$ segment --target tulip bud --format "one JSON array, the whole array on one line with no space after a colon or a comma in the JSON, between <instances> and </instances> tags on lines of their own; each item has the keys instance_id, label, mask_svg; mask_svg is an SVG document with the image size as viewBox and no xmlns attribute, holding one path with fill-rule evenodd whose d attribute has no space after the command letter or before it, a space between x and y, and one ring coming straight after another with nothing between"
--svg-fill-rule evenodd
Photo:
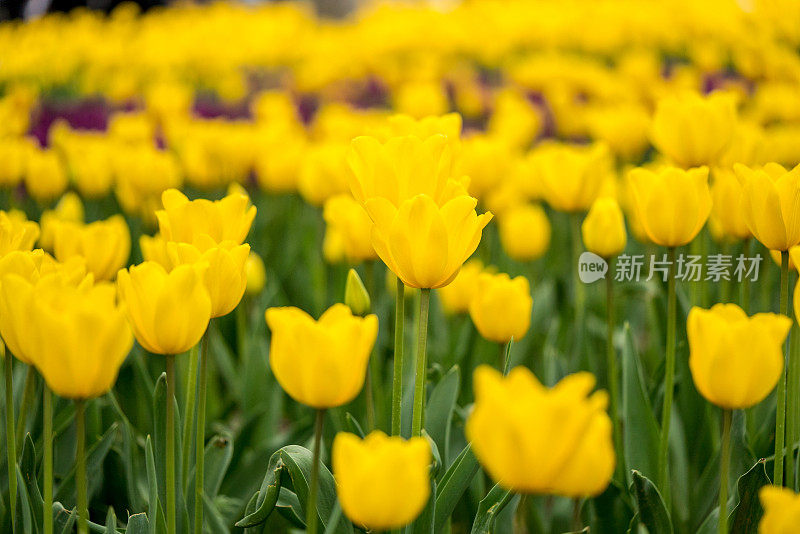
<instances>
[{"instance_id":1,"label":"tulip bud","mask_svg":"<svg viewBox=\"0 0 800 534\"><path fill-rule=\"evenodd\" d=\"M499 217L498 224L501 242L508 256L517 261L531 261L539 258L546 253L550 244L551 234L551 226L548 218L543 208L537 204L523 204L509 209Z\"/></svg>"},{"instance_id":2,"label":"tulip bud","mask_svg":"<svg viewBox=\"0 0 800 534\"><path fill-rule=\"evenodd\" d=\"M610 197L601 197L594 202L582 225L582 235L584 244L587 250L605 258L615 256L624 250L626 243L626 236L624 218L619 205L615 199Z\"/></svg>"},{"instance_id":3,"label":"tulip bud","mask_svg":"<svg viewBox=\"0 0 800 534\"><path fill-rule=\"evenodd\" d=\"M533 301L530 292L530 286L528 280L522 276L518 276L512 279L506 273L494 274L484 272L477 277L474 293L469 305L470 316L482 337L488 340L500 343L507 343L513 338L516 342L523 338L528 330L530 324Z\"/></svg>"},{"instance_id":4,"label":"tulip bud","mask_svg":"<svg viewBox=\"0 0 800 534\"><path fill-rule=\"evenodd\" d=\"M266 270L262 259L257 253L251 250L245 264L246 282L246 287L245 292L249 295L256 295L262 291L266 282Z\"/></svg>"},{"instance_id":5,"label":"tulip bud","mask_svg":"<svg viewBox=\"0 0 800 534\"><path fill-rule=\"evenodd\" d=\"M344 303L357 315L364 316L370 311L371 305L370 297L367 290L357 272L351 268L348 273L345 290Z\"/></svg>"}]
</instances>

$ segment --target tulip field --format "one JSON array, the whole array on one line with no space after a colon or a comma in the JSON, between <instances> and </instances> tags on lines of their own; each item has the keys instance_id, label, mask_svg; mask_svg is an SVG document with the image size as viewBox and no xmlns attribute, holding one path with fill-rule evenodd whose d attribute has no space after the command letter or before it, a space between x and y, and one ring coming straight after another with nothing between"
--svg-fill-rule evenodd
<instances>
[{"instance_id":1,"label":"tulip field","mask_svg":"<svg viewBox=\"0 0 800 534\"><path fill-rule=\"evenodd\" d=\"M800 285L800 4L792 0L466 0L449 2L364 2L335 18L301 2L175 4L146 10L125 2L107 13L83 9L3 21L7 9L0 6L0 420L0 533L252 534L506 534L798 534L800 526Z\"/></svg>"}]
</instances>

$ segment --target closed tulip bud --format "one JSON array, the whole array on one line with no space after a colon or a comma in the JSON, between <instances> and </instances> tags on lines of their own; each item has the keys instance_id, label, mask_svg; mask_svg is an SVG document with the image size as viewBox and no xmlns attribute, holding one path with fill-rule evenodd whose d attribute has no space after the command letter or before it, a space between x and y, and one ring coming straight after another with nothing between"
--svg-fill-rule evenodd
<instances>
[{"instance_id":1,"label":"closed tulip bud","mask_svg":"<svg viewBox=\"0 0 800 534\"><path fill-rule=\"evenodd\" d=\"M354 523L372 530L387 530L402 527L417 518L424 508L430 496L429 468L431 461L430 446L425 438L415 437L406 441L400 437L389 437L381 431L374 431L362 440L354 434L343 432L338 433L334 440L332 452L333 473L336 481L337 493L343 512Z\"/></svg>"},{"instance_id":2,"label":"closed tulip bud","mask_svg":"<svg viewBox=\"0 0 800 534\"><path fill-rule=\"evenodd\" d=\"M729 93L713 93L706 97L693 93L684 93L679 95L668 96L659 101L653 120L651 135L652 140L657 149L681 167L686 168L715 164L724 153L731 141L736 123L735 101Z\"/></svg>"},{"instance_id":3,"label":"closed tulip bud","mask_svg":"<svg viewBox=\"0 0 800 534\"><path fill-rule=\"evenodd\" d=\"M93 222L87 225L65 222L58 223L55 230L54 251L55 257L60 261L65 261L71 257L78 256L86 260L87 269L94 274L96 280L111 280L120 268L126 265L130 254L131 242L129 229L125 220L121 215L115 215L106 220Z\"/></svg>"},{"instance_id":4,"label":"closed tulip bud","mask_svg":"<svg viewBox=\"0 0 800 534\"><path fill-rule=\"evenodd\" d=\"M59 222L69 222L80 224L84 222L84 209L83 204L79 196L75 193L70 191L64 194L58 202L53 210L45 210L40 219L41 234L38 241L40 246L45 250L52 251L54 246L56 230Z\"/></svg>"},{"instance_id":5,"label":"closed tulip bud","mask_svg":"<svg viewBox=\"0 0 800 534\"><path fill-rule=\"evenodd\" d=\"M710 218L710 228L715 236L719 241L743 240L752 237L750 230L746 223L741 205L742 187L732 170L715 169L713 181L711 187L711 192L713 203Z\"/></svg>"},{"instance_id":6,"label":"closed tulip bud","mask_svg":"<svg viewBox=\"0 0 800 534\"><path fill-rule=\"evenodd\" d=\"M231 241L227 241L217 244L206 235L200 235L193 244L172 242L167 243L167 253L172 265L193 264L201 263L207 266L203 278L211 300L211 319L228 314L237 306L243 297L247 281L245 269L250 250L249 245L245 244L238 245Z\"/></svg>"},{"instance_id":7,"label":"closed tulip bud","mask_svg":"<svg viewBox=\"0 0 800 534\"><path fill-rule=\"evenodd\" d=\"M506 273L494 274L484 272L477 277L474 293L469 305L469 312L472 320L481 336L488 340L500 343L507 343L513 338L516 342L524 337L528 330L530 324L533 301L530 293L530 286L528 280L522 276L518 276L512 279Z\"/></svg>"},{"instance_id":8,"label":"closed tulip bud","mask_svg":"<svg viewBox=\"0 0 800 534\"><path fill-rule=\"evenodd\" d=\"M608 176L612 171L612 161L606 145L598 144L587 147L553 143L545 143L536 148L529 160L530 167L541 188L541 195L553 209L565 212L579 212L588 209L600 193L602 187Z\"/></svg>"},{"instance_id":9,"label":"closed tulip bud","mask_svg":"<svg viewBox=\"0 0 800 534\"><path fill-rule=\"evenodd\" d=\"M368 361L377 336L378 320L374 314L363 318L354 316L345 304L335 304L316 321L304 311L293 307L272 308L266 309L265 318L272 334L269 357L271 368L279 384L292 398L301 403L319 409L331 408L346 404L354 399L363 387Z\"/></svg>"},{"instance_id":10,"label":"closed tulip bud","mask_svg":"<svg viewBox=\"0 0 800 534\"><path fill-rule=\"evenodd\" d=\"M509 257L517 261L531 261L542 257L548 250L551 238L551 227L550 222L543 208L537 204L521 204L504 211L498 218L498 226L501 242L506 253Z\"/></svg>"},{"instance_id":11,"label":"closed tulip bud","mask_svg":"<svg viewBox=\"0 0 800 534\"><path fill-rule=\"evenodd\" d=\"M0 211L0 257L17 250L26 251L31 250L40 233L39 226L36 222L23 220L4 211Z\"/></svg>"},{"instance_id":12,"label":"closed tulip bud","mask_svg":"<svg viewBox=\"0 0 800 534\"><path fill-rule=\"evenodd\" d=\"M770 250L785 251L800 243L800 204L800 165L789 171L775 163L769 163L762 168L750 168L740 164L734 165L734 171L742 186L741 209L746 225L757 240Z\"/></svg>"},{"instance_id":13,"label":"closed tulip bud","mask_svg":"<svg viewBox=\"0 0 800 534\"><path fill-rule=\"evenodd\" d=\"M590 373L582 372L567 376L549 390L525 367L515 367L506 378L489 366L481 365L474 372L475 405L466 423L466 435L477 458L493 479L503 487L520 493L551 494L573 497L592 496L602 493L608 485L614 472L615 462L611 420L606 412L609 397L603 390L590 394L596 380Z\"/></svg>"},{"instance_id":14,"label":"closed tulip bud","mask_svg":"<svg viewBox=\"0 0 800 534\"><path fill-rule=\"evenodd\" d=\"M794 534L797 530L797 526L800 522L800 496L790 489L771 485L764 485L759 491L759 496L764 512L758 526L758 534Z\"/></svg>"},{"instance_id":15,"label":"closed tulip bud","mask_svg":"<svg viewBox=\"0 0 800 534\"><path fill-rule=\"evenodd\" d=\"M262 259L257 253L251 250L246 261L245 265L246 287L245 292L249 295L257 295L262 291L266 283L266 270Z\"/></svg>"},{"instance_id":16,"label":"closed tulip bud","mask_svg":"<svg viewBox=\"0 0 800 534\"><path fill-rule=\"evenodd\" d=\"M625 248L627 238L623 213L617 201L611 197L601 197L595 201L582 225L582 237L586 249L604 258L609 258L617 255L622 252Z\"/></svg>"},{"instance_id":17,"label":"closed tulip bud","mask_svg":"<svg viewBox=\"0 0 800 534\"><path fill-rule=\"evenodd\" d=\"M366 260L377 259L377 255L372 245L371 238L372 221L362 206L348 194L332 196L325 202L323 216L327 225L341 237L345 255L351 263L359 263Z\"/></svg>"},{"instance_id":18,"label":"closed tulip bud","mask_svg":"<svg viewBox=\"0 0 800 534\"><path fill-rule=\"evenodd\" d=\"M481 260L473 259L468 261L464 264L455 278L450 284L437 290L443 309L447 314L451 314L468 313L469 305L476 290L477 280L480 274L484 272L484 267Z\"/></svg>"},{"instance_id":19,"label":"closed tulip bud","mask_svg":"<svg viewBox=\"0 0 800 534\"><path fill-rule=\"evenodd\" d=\"M47 202L61 195L68 186L68 178L64 164L55 151L47 149L32 148L28 153L24 181L27 192L36 200L40 202Z\"/></svg>"},{"instance_id":20,"label":"closed tulip bud","mask_svg":"<svg viewBox=\"0 0 800 534\"><path fill-rule=\"evenodd\" d=\"M488 224L492 217L490 212L478 216L475 210L477 200L468 196L456 197L440 207L427 195L418 195L403 202L398 209L386 199L378 197L367 200L366 209L375 224L372 236L373 246L381 260L408 286L419 288L436 288L444 286L451 282L464 262L476 249L480 241L483 228Z\"/></svg>"},{"instance_id":21,"label":"closed tulip bud","mask_svg":"<svg viewBox=\"0 0 800 534\"><path fill-rule=\"evenodd\" d=\"M90 399L104 394L110 390L116 381L119 369L133 345L133 336L123 308L117 305L115 287L106 282L78 287L63 284L61 280L54 277L46 277L34 286L30 286L30 302L23 297L20 303L30 321L28 335L33 339L31 343L31 359L53 392L62 397L74 399ZM28 284L18 278L17 282Z\"/></svg>"},{"instance_id":22,"label":"closed tulip bud","mask_svg":"<svg viewBox=\"0 0 800 534\"><path fill-rule=\"evenodd\" d=\"M650 240L657 245L668 247L682 246L691 242L703 227L711 211L712 201L708 183L708 168L704 167L690 169L686 171L675 167L666 167L654 172L640 167L629 172L629 182L633 193L632 198L638 219Z\"/></svg>"},{"instance_id":23,"label":"closed tulip bud","mask_svg":"<svg viewBox=\"0 0 800 534\"><path fill-rule=\"evenodd\" d=\"M768 313L762 313L749 317L736 304L718 304L707 310L695 307L690 310L687 322L687 332L690 348L689 365L696 388L705 398L714 404L727 409L738 409L747 408L759 403L770 393L777 383L783 368L783 355L782 346L791 326L791 320L784 316Z\"/></svg>"},{"instance_id":24,"label":"closed tulip bud","mask_svg":"<svg viewBox=\"0 0 800 534\"><path fill-rule=\"evenodd\" d=\"M365 316L370 310L371 306L370 297L368 292L357 272L351 268L348 272L346 283L344 302L353 312L356 315Z\"/></svg>"},{"instance_id":25,"label":"closed tulip bud","mask_svg":"<svg viewBox=\"0 0 800 534\"><path fill-rule=\"evenodd\" d=\"M364 205L369 198L382 197L398 208L403 202L421 194L429 196L437 205L441 206L454 197L466 194L466 183L465 179L455 180L452 141L444 135L436 134L424 139L414 136L394 137L383 143L373 137L364 136L353 139L347 159L352 172L350 183L351 192L357 201Z\"/></svg>"},{"instance_id":26,"label":"closed tulip bud","mask_svg":"<svg viewBox=\"0 0 800 534\"><path fill-rule=\"evenodd\" d=\"M162 194L164 209L156 212L161 236L167 241L193 243L197 236L206 234L217 243L232 241L237 245L243 243L249 231L256 213L256 208L250 205L250 200L246 195L231 194L218 201L199 199L191 201L177 189L169 189Z\"/></svg>"},{"instance_id":27,"label":"closed tulip bud","mask_svg":"<svg viewBox=\"0 0 800 534\"><path fill-rule=\"evenodd\" d=\"M203 281L208 265L201 264L181 265L169 272L155 262L147 261L142 264L118 271L117 282L120 299L125 304L129 321L138 342L148 351L155 354L180 354L190 349L198 343L206 329L211 316L211 299Z\"/></svg>"}]
</instances>

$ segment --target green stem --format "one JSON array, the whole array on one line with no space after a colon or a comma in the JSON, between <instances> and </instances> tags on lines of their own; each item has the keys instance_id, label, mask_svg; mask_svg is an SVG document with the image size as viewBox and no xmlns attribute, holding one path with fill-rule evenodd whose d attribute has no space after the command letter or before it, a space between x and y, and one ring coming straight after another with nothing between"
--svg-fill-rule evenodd
<instances>
[{"instance_id":1,"label":"green stem","mask_svg":"<svg viewBox=\"0 0 800 534\"><path fill-rule=\"evenodd\" d=\"M789 361L787 391L787 422L786 433L788 445L787 449L788 453L786 459L786 484L788 488L796 489L796 472L795 447L798 441L798 403L800 399L800 353L798 353L798 330L797 323L793 320L789 344Z\"/></svg>"},{"instance_id":2,"label":"green stem","mask_svg":"<svg viewBox=\"0 0 800 534\"><path fill-rule=\"evenodd\" d=\"M167 382L166 415L166 487L166 508L167 530L168 534L175 534L176 530L176 499L175 476L175 431L174 418L175 374L175 355L166 355L166 378Z\"/></svg>"},{"instance_id":3,"label":"green stem","mask_svg":"<svg viewBox=\"0 0 800 534\"><path fill-rule=\"evenodd\" d=\"M76 479L77 495L78 517L78 534L88 534L88 522L89 518L88 511L87 486L87 480L85 458L85 400L75 400L75 417L77 441L76 462Z\"/></svg>"},{"instance_id":4,"label":"green stem","mask_svg":"<svg viewBox=\"0 0 800 534\"><path fill-rule=\"evenodd\" d=\"M572 281L574 292L574 304L575 336L574 340L576 349L574 355L576 364L580 357L583 334L584 313L585 303L585 287L579 278L579 259L583 249L581 233L581 216L579 212L572 215L572 237L573 255L571 268L574 274Z\"/></svg>"},{"instance_id":5,"label":"green stem","mask_svg":"<svg viewBox=\"0 0 800 534\"><path fill-rule=\"evenodd\" d=\"M740 287L740 304L745 313L749 315L750 311L750 281L748 276L743 276ZM751 239L748 238L743 241L742 255L746 258L750 257L751 245Z\"/></svg>"},{"instance_id":6,"label":"green stem","mask_svg":"<svg viewBox=\"0 0 800 534\"><path fill-rule=\"evenodd\" d=\"M617 357L614 345L615 314L614 293L614 261L612 257L609 261L609 271L606 277L606 311L607 341L606 345L607 369L607 376L610 400L609 409L614 431L614 439L616 443L617 462L620 480L624 481L625 471L623 463L623 443L618 412L619 394L617 361Z\"/></svg>"},{"instance_id":7,"label":"green stem","mask_svg":"<svg viewBox=\"0 0 800 534\"><path fill-rule=\"evenodd\" d=\"M368 367L365 379L365 404L367 424L368 431L375 429L376 422L375 411L375 401L376 387L373 375L375 364L374 347L368 363ZM374 265L372 261L367 261L364 266L365 273L366 287L371 298L373 308L376 296L373 291L374 269Z\"/></svg>"},{"instance_id":8,"label":"green stem","mask_svg":"<svg viewBox=\"0 0 800 534\"><path fill-rule=\"evenodd\" d=\"M405 321L404 300L404 285L398 276L396 288L395 325L393 375L392 406L391 432L393 436L399 436L401 432L402 390L404 359L404 325Z\"/></svg>"},{"instance_id":9,"label":"green stem","mask_svg":"<svg viewBox=\"0 0 800 534\"><path fill-rule=\"evenodd\" d=\"M311 476L306 513L306 532L309 534L316 534L318 521L317 516L316 505L318 488L319 466L321 442L325 410L319 408L316 412L314 436L313 455L311 470Z\"/></svg>"},{"instance_id":10,"label":"green stem","mask_svg":"<svg viewBox=\"0 0 800 534\"><path fill-rule=\"evenodd\" d=\"M412 436L420 436L424 421L425 389L427 366L427 337L430 294L431 290L423 287L420 291L420 309L418 329L418 346L417 354L413 412L412 427Z\"/></svg>"},{"instance_id":11,"label":"green stem","mask_svg":"<svg viewBox=\"0 0 800 534\"><path fill-rule=\"evenodd\" d=\"M21 450L27 424L27 417L29 409L36 391L36 373L33 365L28 365L26 371L23 388L23 394L17 421L16 430L16 446L17 450Z\"/></svg>"},{"instance_id":12,"label":"green stem","mask_svg":"<svg viewBox=\"0 0 800 534\"><path fill-rule=\"evenodd\" d=\"M16 470L16 446L14 422L13 383L13 375L12 354L6 349L4 358L5 376L5 405L7 456L9 483L10 515L11 519L12 531L16 532L15 522L16 514L17 485Z\"/></svg>"},{"instance_id":13,"label":"green stem","mask_svg":"<svg viewBox=\"0 0 800 534\"><path fill-rule=\"evenodd\" d=\"M777 388L777 399L775 445L774 484L778 486L783 486L784 470L785 421L786 417L786 371L788 355L788 342L784 354L784 367L779 380ZM789 256L788 251L781 251L780 303L780 308L779 312L789 316L788 308L789 278L789 265L788 267Z\"/></svg>"},{"instance_id":14,"label":"green stem","mask_svg":"<svg viewBox=\"0 0 800 534\"><path fill-rule=\"evenodd\" d=\"M728 494L728 485L730 458L731 454L730 439L732 414L731 410L725 409L723 412L723 423L721 449L720 472L719 509L718 534L728 534L728 512L727 508Z\"/></svg>"},{"instance_id":15,"label":"green stem","mask_svg":"<svg viewBox=\"0 0 800 534\"><path fill-rule=\"evenodd\" d=\"M202 534L204 509L203 497L204 493L204 468L205 434L206 404L208 371L210 323L202 339L202 352L200 359L199 381L197 395L197 422L195 472L194 526L194 533Z\"/></svg>"},{"instance_id":16,"label":"green stem","mask_svg":"<svg viewBox=\"0 0 800 534\"><path fill-rule=\"evenodd\" d=\"M197 373L199 357L199 349L197 345L190 350L189 361L190 366L187 375L185 394L182 436L182 474L184 491L187 487L191 454L192 433L195 416L196 390L197 384Z\"/></svg>"},{"instance_id":17,"label":"green stem","mask_svg":"<svg viewBox=\"0 0 800 534\"><path fill-rule=\"evenodd\" d=\"M668 463L669 457L669 436L674 389L675 357L676 303L675 272L675 248L671 246L668 250L668 291L667 314L667 325L664 396L658 463L659 482L664 498L667 503L671 501Z\"/></svg>"},{"instance_id":18,"label":"green stem","mask_svg":"<svg viewBox=\"0 0 800 534\"><path fill-rule=\"evenodd\" d=\"M507 361L506 356L508 349L509 342L499 342L498 345L498 367L499 371L503 374L507 374L507 369L510 363L510 361ZM508 359L510 360L510 354Z\"/></svg>"},{"instance_id":19,"label":"green stem","mask_svg":"<svg viewBox=\"0 0 800 534\"><path fill-rule=\"evenodd\" d=\"M517 506L512 524L512 530L513 534L528 534L527 521L527 494L521 494Z\"/></svg>"},{"instance_id":20,"label":"green stem","mask_svg":"<svg viewBox=\"0 0 800 534\"><path fill-rule=\"evenodd\" d=\"M43 434L44 446L43 457L44 479L44 494L43 517L44 534L53 534L53 438L52 415L52 393L45 384L43 387Z\"/></svg>"}]
</instances>

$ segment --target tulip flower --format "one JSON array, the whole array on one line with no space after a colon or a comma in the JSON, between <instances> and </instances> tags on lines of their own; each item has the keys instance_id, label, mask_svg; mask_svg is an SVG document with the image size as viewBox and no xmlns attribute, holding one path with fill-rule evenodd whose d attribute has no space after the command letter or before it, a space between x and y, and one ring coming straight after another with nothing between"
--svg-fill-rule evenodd
<instances>
[{"instance_id":1,"label":"tulip flower","mask_svg":"<svg viewBox=\"0 0 800 534\"><path fill-rule=\"evenodd\" d=\"M463 123L460 113L449 113L442 115L431 115L420 118L415 118L410 115L402 114L392 115L376 128L376 134L379 138L387 140L393 137L399 137L411 135L424 139L438 134L446 136L453 150L457 153L459 149L459 144Z\"/></svg>"},{"instance_id":2,"label":"tulip flower","mask_svg":"<svg viewBox=\"0 0 800 534\"><path fill-rule=\"evenodd\" d=\"M503 248L510 258L519 261L531 261L542 257L547 251L550 245L551 233L551 227L550 222L543 208L537 204L523 204L509 208L498 216L498 227L501 241Z\"/></svg>"},{"instance_id":3,"label":"tulip flower","mask_svg":"<svg viewBox=\"0 0 800 534\"><path fill-rule=\"evenodd\" d=\"M348 192L349 173L346 157L349 148L346 144L334 143L324 143L315 146L308 150L302 161L298 181L298 189L303 198L309 203L316 206L322 206L326 200L334 196Z\"/></svg>"},{"instance_id":4,"label":"tulip flower","mask_svg":"<svg viewBox=\"0 0 800 534\"><path fill-rule=\"evenodd\" d=\"M27 192L35 199L40 202L45 203L60 196L68 186L68 179L65 167L57 152L51 149L41 149L33 146L28 152L24 180Z\"/></svg>"},{"instance_id":5,"label":"tulip flower","mask_svg":"<svg viewBox=\"0 0 800 534\"><path fill-rule=\"evenodd\" d=\"M584 244L587 250L605 258L610 258L619 254L624 250L627 238L625 228L624 218L621 208L615 199L611 197L601 197L594 202L582 225L582 235Z\"/></svg>"},{"instance_id":6,"label":"tulip flower","mask_svg":"<svg viewBox=\"0 0 800 534\"><path fill-rule=\"evenodd\" d=\"M512 279L505 273L495 274L484 272L479 275L475 281L475 289L469 305L469 313L478 331L485 339L502 344L508 343L512 338L517 341L523 338L529 329L533 300L530 294L530 286L528 280L522 276L518 276Z\"/></svg>"},{"instance_id":7,"label":"tulip flower","mask_svg":"<svg viewBox=\"0 0 800 534\"><path fill-rule=\"evenodd\" d=\"M25 251L32 249L34 244L39 236L40 231L37 223L32 221L22 220L5 211L0 211L0 258L12 251L19 250Z\"/></svg>"},{"instance_id":8,"label":"tulip flower","mask_svg":"<svg viewBox=\"0 0 800 534\"><path fill-rule=\"evenodd\" d=\"M85 225L68 222L57 223L54 240L54 255L60 261L65 261L74 256L79 256L85 258L88 271L94 274L96 280L111 280L120 268L126 266L130 253L131 243L130 232L127 224L121 215L115 215L104 221L98 221Z\"/></svg>"},{"instance_id":9,"label":"tulip flower","mask_svg":"<svg viewBox=\"0 0 800 534\"><path fill-rule=\"evenodd\" d=\"M695 93L684 93L666 97L659 101L653 119L651 137L656 148L681 167L686 168L715 164L730 144L736 123L736 112L734 100L730 94L717 92L705 97Z\"/></svg>"},{"instance_id":10,"label":"tulip flower","mask_svg":"<svg viewBox=\"0 0 800 534\"><path fill-rule=\"evenodd\" d=\"M372 221L363 207L348 194L341 194L329 198L325 203L323 213L324 218L329 230L340 236L344 254L351 263L358 263L370 260L377 259L377 255L372 245L371 237Z\"/></svg>"},{"instance_id":11,"label":"tulip flower","mask_svg":"<svg viewBox=\"0 0 800 534\"><path fill-rule=\"evenodd\" d=\"M55 240L56 228L60 222L69 222L81 225L84 221L84 209L83 204L79 196L73 192L67 192L60 199L53 210L45 210L40 219L41 234L38 241L40 247L45 250L52 252Z\"/></svg>"},{"instance_id":12,"label":"tulip flower","mask_svg":"<svg viewBox=\"0 0 800 534\"><path fill-rule=\"evenodd\" d=\"M665 167L655 172L642 168L633 169L629 174L629 181L633 194L633 202L639 219L647 235L653 243L666 247L682 246L691 242L703 227L711 211L712 200L708 184L708 167L693 168L687 171L674 167Z\"/></svg>"},{"instance_id":13,"label":"tulip flower","mask_svg":"<svg viewBox=\"0 0 800 534\"><path fill-rule=\"evenodd\" d=\"M120 270L117 276L117 283L121 300L125 305L130 323L137 340L145 349L154 354L173 355L183 353L198 343L205 330L211 315L211 299L203 281L208 266L203 264L181 265L168 272L160 265L150 260L136 266Z\"/></svg>"},{"instance_id":14,"label":"tulip flower","mask_svg":"<svg viewBox=\"0 0 800 534\"><path fill-rule=\"evenodd\" d=\"M231 194L218 201L211 201L204 199L190 200L176 189L169 189L162 194L164 209L156 212L161 235L164 240L188 243L193 243L198 235L206 234L217 243L232 241L238 245L244 242L256 213L256 207L250 206L248 197L241 194Z\"/></svg>"},{"instance_id":15,"label":"tulip flower","mask_svg":"<svg viewBox=\"0 0 800 534\"><path fill-rule=\"evenodd\" d=\"M385 530L399 528L413 521L422 512L430 496L429 468L431 461L430 446L425 438L415 436L407 441L399 437L388 437L380 431L374 431L362 440L354 434L339 432L334 439L332 455L333 469L339 501L346 516L356 524L372 530Z\"/></svg>"},{"instance_id":16,"label":"tulip flower","mask_svg":"<svg viewBox=\"0 0 800 534\"><path fill-rule=\"evenodd\" d=\"M612 172L610 155L606 146L601 144L592 145L587 147L552 143L544 143L536 148L530 158L529 162L541 189L542 196L554 210L573 213L587 210L599 194L604 183Z\"/></svg>"},{"instance_id":17,"label":"tulip flower","mask_svg":"<svg viewBox=\"0 0 800 534\"><path fill-rule=\"evenodd\" d=\"M251 250L245 263L245 272L246 284L245 293L252 296L260 293L264 288L266 281L266 270L262 259L257 253Z\"/></svg>"},{"instance_id":18,"label":"tulip flower","mask_svg":"<svg viewBox=\"0 0 800 534\"><path fill-rule=\"evenodd\" d=\"M772 485L764 485L759 492L759 496L764 512L758 526L758 534L792 534L797 531L797 526L800 522L800 496L790 489Z\"/></svg>"},{"instance_id":19,"label":"tulip flower","mask_svg":"<svg viewBox=\"0 0 800 534\"><path fill-rule=\"evenodd\" d=\"M605 411L608 399L604 391L589 394L596 382L591 374L582 372L567 376L551 389L544 387L526 367L516 367L505 377L489 366L481 365L474 372L475 405L467 420L465 431L476 456L489 475L503 487L516 492L577 497L600 495L608 485L614 472L615 460L612 437L612 423Z\"/></svg>"},{"instance_id":20,"label":"tulip flower","mask_svg":"<svg viewBox=\"0 0 800 534\"><path fill-rule=\"evenodd\" d=\"M453 315L468 312L470 303L476 291L477 281L480 274L484 272L484 267L482 262L477 259L470 259L464 264L455 278L449 285L442 287L437 290L441 303L445 313Z\"/></svg>"},{"instance_id":21,"label":"tulip flower","mask_svg":"<svg viewBox=\"0 0 800 534\"><path fill-rule=\"evenodd\" d=\"M734 165L734 171L742 186L741 203L741 211L747 226L756 239L769 249L774 250L786 251L793 246L800 244L800 201L800 165L789 171L775 163L770 163L761 168L752 168L739 164Z\"/></svg>"},{"instance_id":22,"label":"tulip flower","mask_svg":"<svg viewBox=\"0 0 800 534\"><path fill-rule=\"evenodd\" d=\"M741 205L743 187L732 171L723 169L715 169L713 182L710 189L713 202L709 221L712 234L720 241L736 241L749 239L753 235L748 226Z\"/></svg>"}]
</instances>

